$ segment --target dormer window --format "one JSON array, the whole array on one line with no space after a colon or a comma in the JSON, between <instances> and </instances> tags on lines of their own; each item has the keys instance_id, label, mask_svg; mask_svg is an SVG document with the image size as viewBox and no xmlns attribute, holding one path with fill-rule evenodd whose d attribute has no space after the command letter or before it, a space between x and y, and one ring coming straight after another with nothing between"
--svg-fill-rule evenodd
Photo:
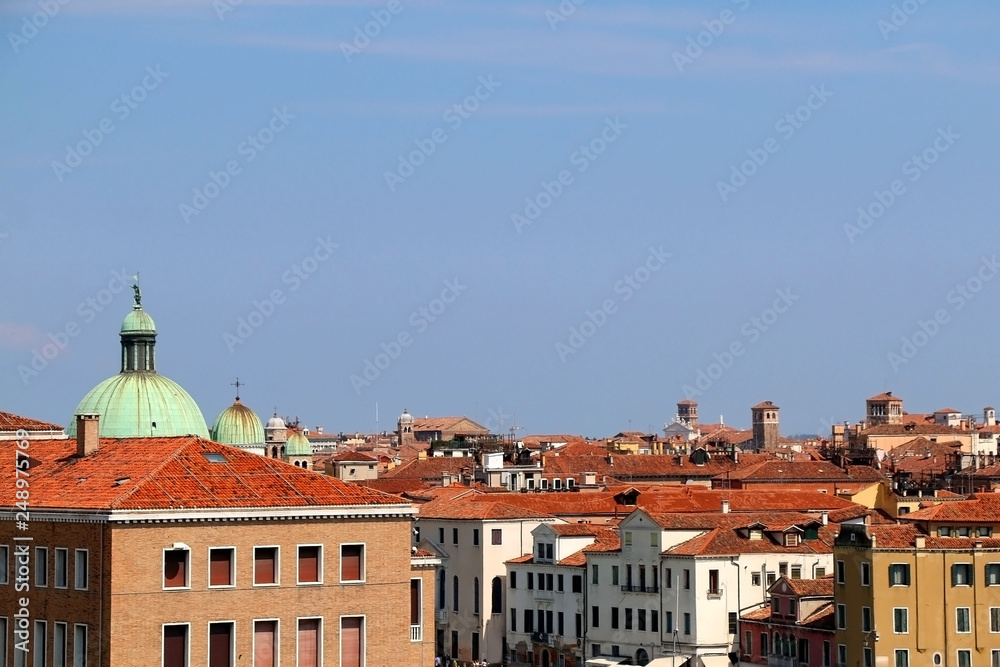
<instances>
[{"instance_id":1,"label":"dormer window","mask_svg":"<svg viewBox=\"0 0 1000 667\"><path fill-rule=\"evenodd\" d=\"M763 531L758 528L750 528L749 538L752 540L759 540L763 539Z\"/></svg>"},{"instance_id":2,"label":"dormer window","mask_svg":"<svg viewBox=\"0 0 1000 667\"><path fill-rule=\"evenodd\" d=\"M786 533L784 537L784 546L789 547L794 547L798 546L799 542L799 537L797 533Z\"/></svg>"}]
</instances>

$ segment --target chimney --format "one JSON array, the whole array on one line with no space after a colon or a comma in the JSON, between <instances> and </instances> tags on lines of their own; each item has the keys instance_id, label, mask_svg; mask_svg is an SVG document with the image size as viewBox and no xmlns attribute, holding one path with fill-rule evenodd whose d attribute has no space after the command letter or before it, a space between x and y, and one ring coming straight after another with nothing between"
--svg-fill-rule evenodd
<instances>
[{"instance_id":1,"label":"chimney","mask_svg":"<svg viewBox=\"0 0 1000 667\"><path fill-rule=\"evenodd\" d=\"M98 451L100 446L99 433L99 422L100 418L99 414L89 413L76 414L77 440L77 457L83 457L88 456Z\"/></svg>"},{"instance_id":2,"label":"chimney","mask_svg":"<svg viewBox=\"0 0 1000 667\"><path fill-rule=\"evenodd\" d=\"M825 511L821 512L821 520L823 525L828 525L829 521L829 513L828 511Z\"/></svg>"},{"instance_id":3,"label":"chimney","mask_svg":"<svg viewBox=\"0 0 1000 667\"><path fill-rule=\"evenodd\" d=\"M453 481L451 474L447 471L442 472L442 476L441 487L447 487L451 485Z\"/></svg>"},{"instance_id":4,"label":"chimney","mask_svg":"<svg viewBox=\"0 0 1000 667\"><path fill-rule=\"evenodd\" d=\"M925 536L921 535L917 535L915 538L915 549L924 549L926 545Z\"/></svg>"},{"instance_id":5,"label":"chimney","mask_svg":"<svg viewBox=\"0 0 1000 667\"><path fill-rule=\"evenodd\" d=\"M721 501L721 510L724 515L730 513L730 501L727 499Z\"/></svg>"}]
</instances>

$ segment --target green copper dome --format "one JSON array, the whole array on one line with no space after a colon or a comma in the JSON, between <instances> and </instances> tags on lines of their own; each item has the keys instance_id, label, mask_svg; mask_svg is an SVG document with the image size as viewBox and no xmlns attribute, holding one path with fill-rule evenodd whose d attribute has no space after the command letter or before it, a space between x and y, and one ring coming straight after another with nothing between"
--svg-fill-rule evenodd
<instances>
[{"instance_id":1,"label":"green copper dome","mask_svg":"<svg viewBox=\"0 0 1000 667\"><path fill-rule=\"evenodd\" d=\"M82 399L74 414L95 413L100 414L100 436L121 438L130 437L162 437L188 435L209 436L207 425L198 406L188 393L176 383L156 372L155 340L156 332L152 318L142 310L139 288L133 284L135 295L133 310L126 317L121 328L121 372L99 384ZM66 433L71 438L76 436L76 420L72 419Z\"/></svg>"},{"instance_id":2,"label":"green copper dome","mask_svg":"<svg viewBox=\"0 0 1000 667\"><path fill-rule=\"evenodd\" d=\"M265 441L264 429L258 416L237 398L233 405L229 406L219 415L211 429L211 439L222 444L233 445L244 445L261 443Z\"/></svg>"},{"instance_id":3,"label":"green copper dome","mask_svg":"<svg viewBox=\"0 0 1000 667\"><path fill-rule=\"evenodd\" d=\"M296 432L288 438L285 448L285 457L300 456L312 456L312 448L308 439L301 432Z\"/></svg>"},{"instance_id":4,"label":"green copper dome","mask_svg":"<svg viewBox=\"0 0 1000 667\"><path fill-rule=\"evenodd\" d=\"M155 334L155 325L151 316L140 308L136 306L131 313L127 315L122 324L120 331L121 334L134 333L150 333Z\"/></svg>"}]
</instances>

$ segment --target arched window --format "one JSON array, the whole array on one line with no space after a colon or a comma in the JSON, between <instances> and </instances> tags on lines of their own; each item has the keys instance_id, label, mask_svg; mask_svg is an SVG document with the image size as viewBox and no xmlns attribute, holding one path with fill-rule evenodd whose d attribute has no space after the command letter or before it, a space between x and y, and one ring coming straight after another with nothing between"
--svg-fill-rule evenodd
<instances>
[{"instance_id":1,"label":"arched window","mask_svg":"<svg viewBox=\"0 0 1000 667\"><path fill-rule=\"evenodd\" d=\"M473 612L476 616L480 614L480 586L479 577L474 578L473 595Z\"/></svg>"},{"instance_id":2,"label":"arched window","mask_svg":"<svg viewBox=\"0 0 1000 667\"><path fill-rule=\"evenodd\" d=\"M502 590L502 583L499 576L492 579L492 590L491 613L495 614L499 614L503 613Z\"/></svg>"},{"instance_id":3,"label":"arched window","mask_svg":"<svg viewBox=\"0 0 1000 667\"><path fill-rule=\"evenodd\" d=\"M459 610L459 578L457 576L453 576L453 611L458 612Z\"/></svg>"}]
</instances>

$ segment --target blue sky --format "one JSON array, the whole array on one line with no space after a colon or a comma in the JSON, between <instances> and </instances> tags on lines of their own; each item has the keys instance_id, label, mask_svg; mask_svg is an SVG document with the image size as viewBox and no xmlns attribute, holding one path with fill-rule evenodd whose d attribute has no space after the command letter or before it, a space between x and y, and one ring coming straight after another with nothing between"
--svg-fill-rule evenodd
<instances>
[{"instance_id":1,"label":"blue sky","mask_svg":"<svg viewBox=\"0 0 1000 667\"><path fill-rule=\"evenodd\" d=\"M161 0L6 2L0 10L0 146L0 409L66 424L83 394L118 369L117 328L130 307L130 291L106 292L116 273L141 273L144 305L159 325L158 368L192 393L210 423L232 399L235 376L246 382L243 400L266 418L273 409L333 431L374 430L376 402L384 429L404 407L419 415L464 414L494 428L516 421L527 433L566 432L597 436L662 427L685 394L700 401L702 418L746 426L751 404L770 399L782 407L782 432L818 432L826 422L861 419L866 397L888 389L903 397L910 412L950 406L972 413L996 401L997 257L998 52L996 3L844 2L822 6L748 1L650 3L560 3L412 2ZM24 372L52 337L69 341L58 353Z\"/></svg>"}]
</instances>

